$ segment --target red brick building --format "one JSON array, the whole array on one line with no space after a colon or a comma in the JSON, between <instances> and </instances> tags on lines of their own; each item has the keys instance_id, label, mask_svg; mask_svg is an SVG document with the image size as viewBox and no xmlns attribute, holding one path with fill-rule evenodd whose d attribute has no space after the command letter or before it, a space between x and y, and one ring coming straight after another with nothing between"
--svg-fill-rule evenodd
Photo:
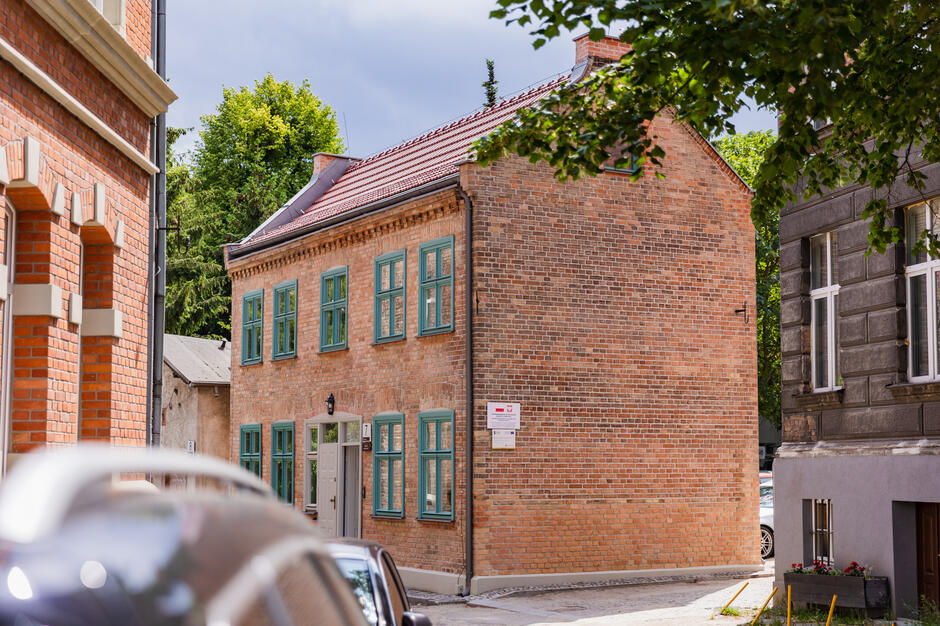
<instances>
[{"instance_id":1,"label":"red brick building","mask_svg":"<svg viewBox=\"0 0 940 626\"><path fill-rule=\"evenodd\" d=\"M486 168L467 158L472 141L546 95L559 83L552 81L365 160L319 154L311 183L254 233L228 250L228 268L233 280L232 457L263 476L285 500L308 512L327 534L369 537L391 547L411 586L451 593L516 585L748 569L758 564L754 253L748 189L700 135L664 114L650 128L666 151L665 181L649 175L631 184L628 172L611 169L594 178L560 185L549 167L509 156ZM574 75L618 54L581 37ZM488 427L497 408L519 409L517 429L510 418L499 432Z\"/></svg>"},{"instance_id":2,"label":"red brick building","mask_svg":"<svg viewBox=\"0 0 940 626\"><path fill-rule=\"evenodd\" d=\"M0 339L0 444L5 468L8 454L22 453L36 446L90 440L142 446L145 440L149 388L148 309L150 280L151 182L158 169L151 154L151 122L176 97L154 70L151 58L152 9L150 0L4 0L0 5Z\"/></svg>"}]
</instances>

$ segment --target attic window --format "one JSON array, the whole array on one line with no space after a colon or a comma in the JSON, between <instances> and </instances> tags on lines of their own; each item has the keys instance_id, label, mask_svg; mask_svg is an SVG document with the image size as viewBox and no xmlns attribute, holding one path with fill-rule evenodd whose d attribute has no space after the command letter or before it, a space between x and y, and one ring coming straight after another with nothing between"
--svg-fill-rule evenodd
<instances>
[{"instance_id":1,"label":"attic window","mask_svg":"<svg viewBox=\"0 0 940 626\"><path fill-rule=\"evenodd\" d=\"M89 0L96 10L123 36L125 36L125 31L126 21L125 17L126 13L126 0Z\"/></svg>"}]
</instances>

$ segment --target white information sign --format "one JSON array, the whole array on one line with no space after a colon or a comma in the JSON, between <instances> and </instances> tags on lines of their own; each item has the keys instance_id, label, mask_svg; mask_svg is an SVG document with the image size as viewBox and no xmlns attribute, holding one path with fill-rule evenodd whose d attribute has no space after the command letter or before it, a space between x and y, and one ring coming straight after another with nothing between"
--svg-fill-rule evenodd
<instances>
[{"instance_id":1,"label":"white information sign","mask_svg":"<svg viewBox=\"0 0 940 626\"><path fill-rule=\"evenodd\" d=\"M188 440L187 443L187 452L191 454L195 454L195 441L193 440Z\"/></svg>"},{"instance_id":2,"label":"white information sign","mask_svg":"<svg viewBox=\"0 0 940 626\"><path fill-rule=\"evenodd\" d=\"M520 409L521 405L518 403L496 402L487 402L487 429L505 429L514 430L520 428Z\"/></svg>"},{"instance_id":3,"label":"white information sign","mask_svg":"<svg viewBox=\"0 0 940 626\"><path fill-rule=\"evenodd\" d=\"M515 430L499 429L492 429L492 449L515 449L515 443L516 435Z\"/></svg>"}]
</instances>

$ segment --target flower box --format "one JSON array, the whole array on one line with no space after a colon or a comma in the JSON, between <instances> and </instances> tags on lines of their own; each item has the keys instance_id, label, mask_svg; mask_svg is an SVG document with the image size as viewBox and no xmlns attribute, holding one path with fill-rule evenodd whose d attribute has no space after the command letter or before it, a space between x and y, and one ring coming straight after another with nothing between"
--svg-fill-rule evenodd
<instances>
[{"instance_id":1,"label":"flower box","mask_svg":"<svg viewBox=\"0 0 940 626\"><path fill-rule=\"evenodd\" d=\"M797 602L827 606L831 603L833 595L837 595L836 606L841 608L862 609L883 609L888 607L890 599L887 577L870 577L787 572L784 576L785 585L790 586L793 601Z\"/></svg>"}]
</instances>

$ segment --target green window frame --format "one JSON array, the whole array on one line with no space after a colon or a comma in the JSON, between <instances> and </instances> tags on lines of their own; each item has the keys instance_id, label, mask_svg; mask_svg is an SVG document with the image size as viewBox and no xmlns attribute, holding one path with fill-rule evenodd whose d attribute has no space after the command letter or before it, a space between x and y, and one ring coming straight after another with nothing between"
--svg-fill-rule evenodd
<instances>
[{"instance_id":1,"label":"green window frame","mask_svg":"<svg viewBox=\"0 0 940 626\"><path fill-rule=\"evenodd\" d=\"M419 336L428 335L451 331L454 327L454 236L449 236L421 244L419 250Z\"/></svg>"},{"instance_id":2,"label":"green window frame","mask_svg":"<svg viewBox=\"0 0 940 626\"><path fill-rule=\"evenodd\" d=\"M454 472L454 412L447 410L419 412L419 519L453 520L455 483Z\"/></svg>"},{"instance_id":3,"label":"green window frame","mask_svg":"<svg viewBox=\"0 0 940 626\"><path fill-rule=\"evenodd\" d=\"M348 330L347 326L348 314L347 304L348 296L348 267L343 267L324 272L321 276L320 346L320 353L347 348L347 338Z\"/></svg>"},{"instance_id":4,"label":"green window frame","mask_svg":"<svg viewBox=\"0 0 940 626\"><path fill-rule=\"evenodd\" d=\"M271 482L272 488L279 498L286 503L293 504L294 488L294 422L278 422L271 425Z\"/></svg>"},{"instance_id":5,"label":"green window frame","mask_svg":"<svg viewBox=\"0 0 940 626\"><path fill-rule=\"evenodd\" d=\"M372 457L373 477L373 515L379 517L389 517L402 518L404 514L404 414L380 414L373 417L373 453Z\"/></svg>"},{"instance_id":6,"label":"green window frame","mask_svg":"<svg viewBox=\"0 0 940 626\"><path fill-rule=\"evenodd\" d=\"M293 280L280 284L273 289L273 308L274 312L272 334L272 356L274 360L296 357L297 325L297 281Z\"/></svg>"},{"instance_id":7,"label":"green window frame","mask_svg":"<svg viewBox=\"0 0 940 626\"><path fill-rule=\"evenodd\" d=\"M239 465L260 478L262 474L262 455L261 424L240 425Z\"/></svg>"},{"instance_id":8,"label":"green window frame","mask_svg":"<svg viewBox=\"0 0 940 626\"><path fill-rule=\"evenodd\" d=\"M245 293L242 298L242 345L241 364L245 365L262 362L263 336L263 289Z\"/></svg>"},{"instance_id":9,"label":"green window frame","mask_svg":"<svg viewBox=\"0 0 940 626\"><path fill-rule=\"evenodd\" d=\"M381 343L401 340L405 338L406 305L406 252L402 250L380 256L375 259L375 298L374 325L374 343Z\"/></svg>"}]
</instances>

